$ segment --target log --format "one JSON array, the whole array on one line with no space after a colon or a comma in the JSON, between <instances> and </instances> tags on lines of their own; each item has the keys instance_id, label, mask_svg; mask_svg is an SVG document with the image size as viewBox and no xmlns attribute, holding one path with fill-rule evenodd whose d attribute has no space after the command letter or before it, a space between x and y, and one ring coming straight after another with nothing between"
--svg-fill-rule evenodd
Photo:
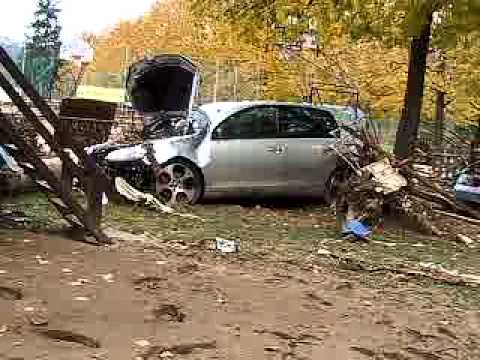
<instances>
[{"instance_id":1,"label":"log","mask_svg":"<svg viewBox=\"0 0 480 360\"><path fill-rule=\"evenodd\" d=\"M470 223L474 225L479 225L480 227L480 220L475 219L468 217L452 213L440 210L433 210L433 212L437 214L442 215L458 220Z\"/></svg>"}]
</instances>

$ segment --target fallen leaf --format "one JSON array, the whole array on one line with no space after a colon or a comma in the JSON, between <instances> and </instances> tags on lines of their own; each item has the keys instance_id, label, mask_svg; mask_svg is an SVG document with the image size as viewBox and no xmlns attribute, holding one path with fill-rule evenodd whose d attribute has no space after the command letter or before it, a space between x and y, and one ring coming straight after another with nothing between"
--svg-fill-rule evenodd
<instances>
[{"instance_id":1,"label":"fallen leaf","mask_svg":"<svg viewBox=\"0 0 480 360\"><path fill-rule=\"evenodd\" d=\"M73 286L81 286L89 283L90 281L87 279L77 279L79 280L69 283Z\"/></svg>"},{"instance_id":2,"label":"fallen leaf","mask_svg":"<svg viewBox=\"0 0 480 360\"><path fill-rule=\"evenodd\" d=\"M319 249L317 252L318 256L319 255L329 256L332 255L332 252L326 249Z\"/></svg>"},{"instance_id":3,"label":"fallen leaf","mask_svg":"<svg viewBox=\"0 0 480 360\"><path fill-rule=\"evenodd\" d=\"M172 358L174 357L174 354L173 353L169 351L164 351L166 352L163 352L158 356L163 359Z\"/></svg>"},{"instance_id":4,"label":"fallen leaf","mask_svg":"<svg viewBox=\"0 0 480 360\"><path fill-rule=\"evenodd\" d=\"M423 247L427 246L421 243L417 243L412 245L414 247Z\"/></svg>"},{"instance_id":5,"label":"fallen leaf","mask_svg":"<svg viewBox=\"0 0 480 360\"><path fill-rule=\"evenodd\" d=\"M151 343L147 340L138 340L134 342L135 345L139 347L147 347L151 346Z\"/></svg>"},{"instance_id":6,"label":"fallen leaf","mask_svg":"<svg viewBox=\"0 0 480 360\"><path fill-rule=\"evenodd\" d=\"M114 275L110 273L109 274L101 275L99 275L103 280L109 283L113 283L114 281Z\"/></svg>"},{"instance_id":7,"label":"fallen leaf","mask_svg":"<svg viewBox=\"0 0 480 360\"><path fill-rule=\"evenodd\" d=\"M49 263L49 261L42 258L42 257L38 255L36 256L35 257L35 258L37 261L39 265L48 265Z\"/></svg>"}]
</instances>

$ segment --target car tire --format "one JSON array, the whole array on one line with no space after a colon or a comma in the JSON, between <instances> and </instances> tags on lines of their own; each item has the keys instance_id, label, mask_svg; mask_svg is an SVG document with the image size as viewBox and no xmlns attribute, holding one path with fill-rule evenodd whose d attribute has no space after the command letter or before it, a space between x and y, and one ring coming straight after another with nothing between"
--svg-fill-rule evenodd
<instances>
[{"instance_id":1,"label":"car tire","mask_svg":"<svg viewBox=\"0 0 480 360\"><path fill-rule=\"evenodd\" d=\"M201 170L194 164L188 160L181 158L175 158L162 165L160 168L155 171L155 190L159 197L167 203L171 205L184 204L192 205L198 202L202 198L204 191L204 179Z\"/></svg>"}]
</instances>

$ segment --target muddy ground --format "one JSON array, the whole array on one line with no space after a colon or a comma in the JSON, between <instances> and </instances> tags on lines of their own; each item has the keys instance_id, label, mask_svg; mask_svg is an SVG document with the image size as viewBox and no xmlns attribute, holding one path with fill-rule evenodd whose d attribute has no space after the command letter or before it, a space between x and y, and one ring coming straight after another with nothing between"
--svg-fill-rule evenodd
<instances>
[{"instance_id":1,"label":"muddy ground","mask_svg":"<svg viewBox=\"0 0 480 360\"><path fill-rule=\"evenodd\" d=\"M480 289L466 286L454 286L427 278L420 278L381 269L402 265L412 267L421 262L432 262L463 272L480 275L480 243L471 249L447 239L430 239L398 227L387 228L386 235L376 237L368 244L354 243L336 238L334 218L328 209L311 206L248 206L205 204L190 210L203 219L188 219L163 215L124 205L112 205L107 211L107 225L120 241L109 247L97 247L70 240L62 231L63 227L41 197L29 197L5 200L3 207L22 208L34 221L31 230L0 230L0 359L326 359L353 360L376 359L397 360L480 359ZM212 248L216 237L240 240L241 248L239 254L222 255Z\"/></svg>"}]
</instances>

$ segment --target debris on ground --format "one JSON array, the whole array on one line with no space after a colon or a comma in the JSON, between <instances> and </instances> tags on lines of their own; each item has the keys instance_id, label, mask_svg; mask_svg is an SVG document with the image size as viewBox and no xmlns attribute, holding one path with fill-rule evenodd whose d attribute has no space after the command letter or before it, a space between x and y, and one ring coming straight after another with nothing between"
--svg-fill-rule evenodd
<instances>
[{"instance_id":1,"label":"debris on ground","mask_svg":"<svg viewBox=\"0 0 480 360\"><path fill-rule=\"evenodd\" d=\"M162 354L164 356L168 353L175 355L188 355L193 353L198 350L212 350L217 348L216 341L204 341L202 342L185 344L181 344L173 346L154 346L149 349L146 353L139 357L141 359L146 360L162 358Z\"/></svg>"},{"instance_id":2,"label":"debris on ground","mask_svg":"<svg viewBox=\"0 0 480 360\"><path fill-rule=\"evenodd\" d=\"M374 273L385 272L419 278L425 278L440 283L451 285L455 285L473 287L480 287L480 275L461 273L456 270L449 270L444 268L441 264L427 263L420 263L414 267L410 265L403 264L389 265L391 266L383 265L371 264L362 259L331 253L325 256L327 256L335 261L338 267L345 270L370 272Z\"/></svg>"},{"instance_id":3,"label":"debris on ground","mask_svg":"<svg viewBox=\"0 0 480 360\"><path fill-rule=\"evenodd\" d=\"M25 213L20 211L15 211L0 209L0 227L12 229L19 228L23 228L31 222L31 218L30 220Z\"/></svg>"},{"instance_id":4,"label":"debris on ground","mask_svg":"<svg viewBox=\"0 0 480 360\"><path fill-rule=\"evenodd\" d=\"M48 325L49 319L48 310L44 302L38 301L34 301L24 307L25 315L30 324L34 326L44 326Z\"/></svg>"},{"instance_id":5,"label":"debris on ground","mask_svg":"<svg viewBox=\"0 0 480 360\"><path fill-rule=\"evenodd\" d=\"M460 243L465 245L468 247L475 247L475 241L471 238L467 236L462 234L458 234L456 237L456 240Z\"/></svg>"},{"instance_id":6,"label":"debris on ground","mask_svg":"<svg viewBox=\"0 0 480 360\"><path fill-rule=\"evenodd\" d=\"M23 299L23 294L21 290L16 289L9 287L4 286L0 286L0 299L7 300L19 300Z\"/></svg>"},{"instance_id":7,"label":"debris on ground","mask_svg":"<svg viewBox=\"0 0 480 360\"><path fill-rule=\"evenodd\" d=\"M221 238L217 237L216 240L216 249L224 254L228 254L235 253L239 252L240 248L240 242L237 240L228 240Z\"/></svg>"},{"instance_id":8,"label":"debris on ground","mask_svg":"<svg viewBox=\"0 0 480 360\"><path fill-rule=\"evenodd\" d=\"M187 214L179 213L172 208L164 204L157 198L153 194L144 193L136 189L132 186L123 178L117 177L115 180L115 187L118 193L126 199L132 202L141 204L148 208L152 210L161 212L166 214L175 215L186 218L192 219L196 219L201 220L201 218L192 214Z\"/></svg>"},{"instance_id":9,"label":"debris on ground","mask_svg":"<svg viewBox=\"0 0 480 360\"><path fill-rule=\"evenodd\" d=\"M42 256L38 255L36 255L35 258L38 264L41 265L48 265L49 263L49 261L44 259L43 258Z\"/></svg>"},{"instance_id":10,"label":"debris on ground","mask_svg":"<svg viewBox=\"0 0 480 360\"><path fill-rule=\"evenodd\" d=\"M465 228L471 228L475 225L480 225L480 211L470 204L458 200L451 185L445 183L425 160L425 153L419 148L415 148L410 158L400 161L383 149L380 133L373 123L369 123L360 129L345 128L348 135L331 148L339 155L342 165L336 179L336 201L335 205L340 228L347 234L366 240L370 235L383 227L384 220L387 216L402 217L405 222L430 235L441 237L450 234L459 241L469 246L474 246L474 243L468 240L469 234L464 234L460 239L454 231L455 227L448 222L453 220L465 224ZM473 228L471 234L479 233L479 229Z\"/></svg>"},{"instance_id":11,"label":"debris on ground","mask_svg":"<svg viewBox=\"0 0 480 360\"><path fill-rule=\"evenodd\" d=\"M101 346L99 341L91 337L69 331L61 330L56 330L46 329L48 330L40 329L36 329L35 333L42 336L53 340L65 342L76 343L92 348L100 348Z\"/></svg>"},{"instance_id":12,"label":"debris on ground","mask_svg":"<svg viewBox=\"0 0 480 360\"><path fill-rule=\"evenodd\" d=\"M154 308L152 311L154 318L158 320L165 320L171 322L177 322L181 323L185 321L186 316L177 305L169 304L164 304Z\"/></svg>"}]
</instances>

